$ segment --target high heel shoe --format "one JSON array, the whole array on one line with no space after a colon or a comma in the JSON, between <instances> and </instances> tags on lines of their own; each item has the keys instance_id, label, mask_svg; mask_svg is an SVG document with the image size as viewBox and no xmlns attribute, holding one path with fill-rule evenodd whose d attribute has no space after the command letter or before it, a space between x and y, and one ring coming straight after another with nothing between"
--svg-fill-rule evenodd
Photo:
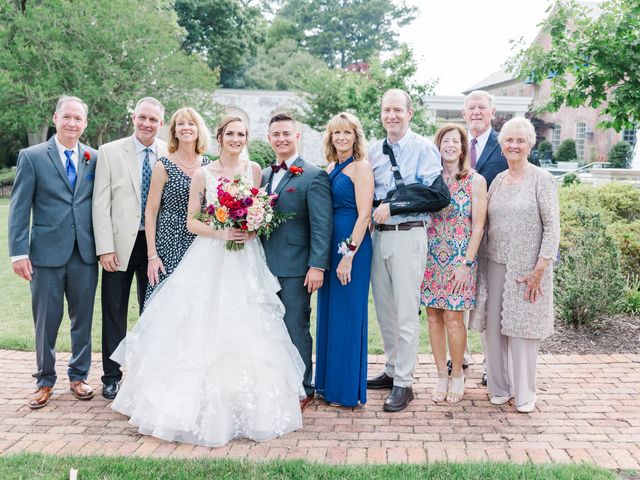
<instances>
[{"instance_id":1,"label":"high heel shoe","mask_svg":"<svg viewBox=\"0 0 640 480\"><path fill-rule=\"evenodd\" d=\"M465 383L465 378L464 374L460 373L460 375L456 376L451 375L451 379L448 392L446 396L446 401L453 404L459 402L463 399L464 395Z\"/></svg>"},{"instance_id":2,"label":"high heel shoe","mask_svg":"<svg viewBox=\"0 0 640 480\"><path fill-rule=\"evenodd\" d=\"M449 378L447 374L440 374L440 372L435 386L433 390L431 398L435 403L439 403L445 401L447 394L449 382Z\"/></svg>"}]
</instances>

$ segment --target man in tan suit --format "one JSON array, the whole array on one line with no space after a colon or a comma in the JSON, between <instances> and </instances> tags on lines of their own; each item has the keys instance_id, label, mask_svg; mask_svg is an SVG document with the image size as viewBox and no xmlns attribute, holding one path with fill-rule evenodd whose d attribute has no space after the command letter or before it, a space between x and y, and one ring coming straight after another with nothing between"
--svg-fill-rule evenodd
<instances>
[{"instance_id":1,"label":"man in tan suit","mask_svg":"<svg viewBox=\"0 0 640 480\"><path fill-rule=\"evenodd\" d=\"M144 229L144 214L153 166L158 158L167 155L166 143L156 138L159 129L163 124L164 108L159 101L151 97L145 97L138 102L132 115L134 135L102 145L99 149L100 160L96 169L93 197L93 224L97 254L103 269L101 290L102 322L103 397L110 399L116 398L122 374L119 364L109 358L126 335L128 305L132 279L136 276L138 301L142 312L147 282L147 248Z\"/></svg>"}]
</instances>

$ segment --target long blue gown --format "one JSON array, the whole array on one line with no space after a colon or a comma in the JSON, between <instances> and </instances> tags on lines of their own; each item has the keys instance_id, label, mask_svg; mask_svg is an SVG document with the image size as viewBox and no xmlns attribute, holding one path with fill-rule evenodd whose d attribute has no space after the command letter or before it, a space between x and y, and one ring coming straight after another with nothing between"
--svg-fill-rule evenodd
<instances>
[{"instance_id":1,"label":"long blue gown","mask_svg":"<svg viewBox=\"0 0 640 480\"><path fill-rule=\"evenodd\" d=\"M342 257L337 251L339 243L351 235L358 216L355 197L355 188L350 178L341 171L352 162L351 158L341 164L337 164L330 175L333 199L333 224L331 268L325 273L323 286L318 293L316 356L316 370L315 385L317 393L327 401L345 406L355 406L366 403L368 320L368 301L372 251L371 239L368 230L352 262L351 282L344 286L339 281L336 274L337 267Z\"/></svg>"}]
</instances>

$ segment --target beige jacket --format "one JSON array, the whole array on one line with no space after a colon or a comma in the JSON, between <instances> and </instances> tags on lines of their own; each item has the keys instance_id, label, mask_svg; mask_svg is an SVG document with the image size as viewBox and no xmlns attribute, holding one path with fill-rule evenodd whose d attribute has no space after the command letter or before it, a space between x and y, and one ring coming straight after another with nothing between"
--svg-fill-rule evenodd
<instances>
[{"instance_id":1,"label":"beige jacket","mask_svg":"<svg viewBox=\"0 0 640 480\"><path fill-rule=\"evenodd\" d=\"M126 271L138 232L141 219L140 169L134 143L133 136L131 136L102 145L99 149L100 162L97 163L94 185L92 210L94 235L97 255L116 252L120 264L118 271ZM166 143L157 138L157 158L167 155Z\"/></svg>"},{"instance_id":2,"label":"beige jacket","mask_svg":"<svg viewBox=\"0 0 640 480\"><path fill-rule=\"evenodd\" d=\"M477 283L477 306L471 313L469 328L481 331L486 328L487 277L487 260L506 265L501 327L502 334L511 337L535 339L542 339L552 334L554 322L553 301L553 262L556 258L559 244L560 232L559 207L555 178L548 172L530 164L529 170L520 182L514 185L507 185L504 181L507 171L500 173L491 184L489 195L486 234L479 255L479 267ZM552 260L544 273L541 285L543 295L534 304L524 300L526 285L515 280L532 271L539 257L543 257Z\"/></svg>"}]
</instances>

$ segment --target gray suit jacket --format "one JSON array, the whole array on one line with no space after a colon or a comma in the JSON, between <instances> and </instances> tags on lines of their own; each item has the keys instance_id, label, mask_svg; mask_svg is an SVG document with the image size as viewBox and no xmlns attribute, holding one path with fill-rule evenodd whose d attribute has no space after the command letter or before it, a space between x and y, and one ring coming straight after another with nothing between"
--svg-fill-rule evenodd
<instances>
[{"instance_id":1,"label":"gray suit jacket","mask_svg":"<svg viewBox=\"0 0 640 480\"><path fill-rule=\"evenodd\" d=\"M276 209L285 213L295 213L294 217L283 224L273 232L268 240L262 239L268 265L272 273L279 277L288 277L305 276L310 266L327 270L330 266L330 254L333 223L333 210L329 177L325 171L298 157L292 165L303 168L303 173L297 176L288 171L277 187L274 193L278 194ZM270 167L262 171L262 185L271 184L273 173Z\"/></svg>"},{"instance_id":2,"label":"gray suit jacket","mask_svg":"<svg viewBox=\"0 0 640 480\"><path fill-rule=\"evenodd\" d=\"M58 153L54 137L50 137L49 141L21 150L18 157L16 177L12 191L9 215L9 246L10 256L28 255L33 265L41 267L57 267L65 265L71 256L76 242L83 261L88 264L97 263L92 223L92 197L96 164L98 159L97 151L83 144L79 144L79 157L75 190L72 189ZM85 151L90 153L91 157L87 165L83 156Z\"/></svg>"}]
</instances>

